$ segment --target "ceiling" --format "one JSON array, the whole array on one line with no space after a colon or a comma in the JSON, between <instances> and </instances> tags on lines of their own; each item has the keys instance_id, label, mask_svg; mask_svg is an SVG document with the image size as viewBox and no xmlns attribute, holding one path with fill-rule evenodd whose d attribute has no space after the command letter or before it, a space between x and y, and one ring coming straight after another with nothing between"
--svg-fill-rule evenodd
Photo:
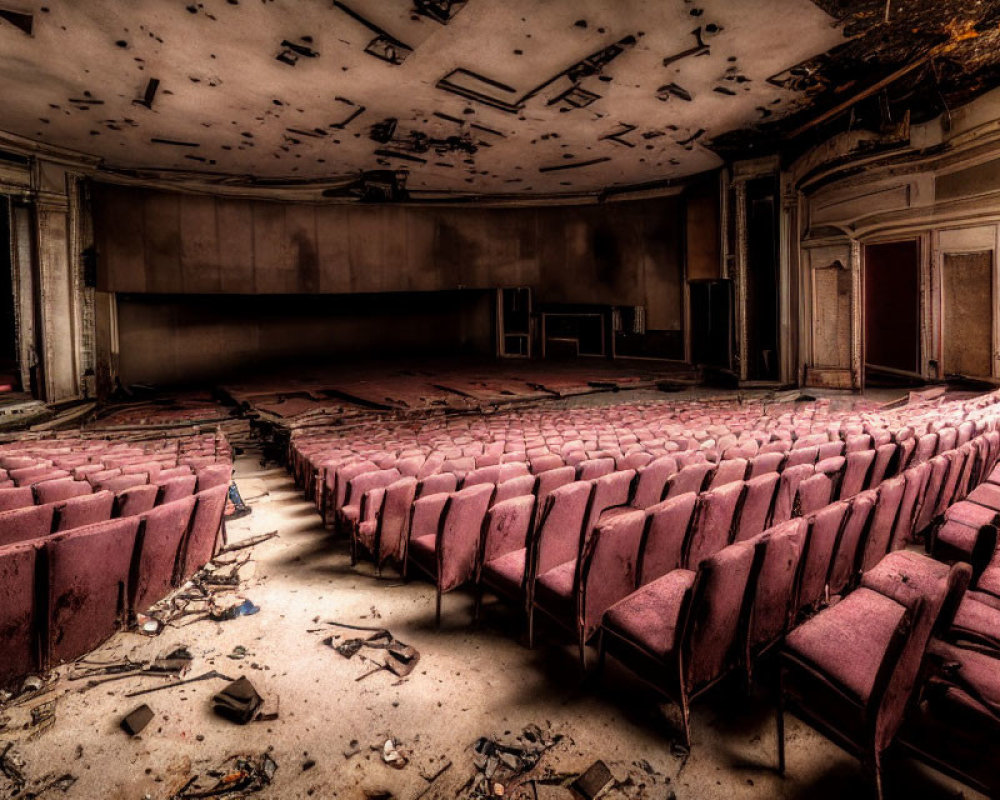
<instances>
[{"instance_id":1,"label":"ceiling","mask_svg":"<svg viewBox=\"0 0 1000 800\"><path fill-rule=\"evenodd\" d=\"M496 194L575 193L682 178L721 164L720 157L706 146L715 136L795 112L811 95L782 76L790 68L845 42L843 30L813 0L336 0L0 0L0 130L100 157L109 169L175 170L288 182L351 180L367 170L406 170L409 191Z\"/></svg>"}]
</instances>

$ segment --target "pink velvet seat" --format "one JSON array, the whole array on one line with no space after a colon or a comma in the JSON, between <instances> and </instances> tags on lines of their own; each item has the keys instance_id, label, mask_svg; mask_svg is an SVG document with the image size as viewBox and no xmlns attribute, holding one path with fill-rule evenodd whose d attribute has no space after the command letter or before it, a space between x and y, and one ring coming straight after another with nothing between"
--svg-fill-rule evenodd
<instances>
[{"instance_id":1,"label":"pink velvet seat","mask_svg":"<svg viewBox=\"0 0 1000 800\"><path fill-rule=\"evenodd\" d=\"M166 504L182 499L195 493L197 477L192 474L164 479L160 476L155 482L159 489L159 493L156 500L157 504Z\"/></svg>"},{"instance_id":2,"label":"pink velvet seat","mask_svg":"<svg viewBox=\"0 0 1000 800\"><path fill-rule=\"evenodd\" d=\"M365 500L365 494L374 489L381 489L398 480L401 476L398 470L394 468L362 472L349 481L342 505L336 513L335 528L341 535L350 537L352 544L352 554L356 561L357 529L363 517Z\"/></svg>"},{"instance_id":3,"label":"pink velvet seat","mask_svg":"<svg viewBox=\"0 0 1000 800\"><path fill-rule=\"evenodd\" d=\"M700 562L720 551L732 541L735 530L736 514L745 489L744 482L734 482L701 494L683 558L683 564L688 569L695 569Z\"/></svg>"},{"instance_id":4,"label":"pink velvet seat","mask_svg":"<svg viewBox=\"0 0 1000 800\"><path fill-rule=\"evenodd\" d=\"M848 452L843 475L837 495L837 499L848 499L864 490L868 485L868 479L876 457L876 451L869 449Z\"/></svg>"},{"instance_id":5,"label":"pink velvet seat","mask_svg":"<svg viewBox=\"0 0 1000 800\"><path fill-rule=\"evenodd\" d=\"M816 472L799 484L794 504L794 516L807 516L816 512L830 504L834 494L834 482L829 475L821 472Z\"/></svg>"},{"instance_id":6,"label":"pink velvet seat","mask_svg":"<svg viewBox=\"0 0 1000 800\"><path fill-rule=\"evenodd\" d=\"M102 491L69 499L57 504L57 511L54 531L62 532L108 520L112 517L115 499L115 495L109 491Z\"/></svg>"},{"instance_id":7,"label":"pink velvet seat","mask_svg":"<svg viewBox=\"0 0 1000 800\"><path fill-rule=\"evenodd\" d=\"M910 467L904 474L905 481L904 490L900 503L890 545L890 550L897 550L913 542L917 518L924 495L926 485L932 470L931 463L924 461Z\"/></svg>"},{"instance_id":8,"label":"pink velvet seat","mask_svg":"<svg viewBox=\"0 0 1000 800\"><path fill-rule=\"evenodd\" d=\"M526 565L526 605L528 612L528 632L529 644L533 644L534 636L535 587L537 579L553 570L569 571L571 580L576 570L584 539L591 501L597 481L576 481L560 487L550 493L538 524Z\"/></svg>"},{"instance_id":9,"label":"pink velvet seat","mask_svg":"<svg viewBox=\"0 0 1000 800\"><path fill-rule=\"evenodd\" d=\"M717 488L733 482L742 482L746 478L750 468L749 462L746 459L740 458L721 461L718 465L707 488L712 489Z\"/></svg>"},{"instance_id":10,"label":"pink velvet seat","mask_svg":"<svg viewBox=\"0 0 1000 800\"><path fill-rule=\"evenodd\" d=\"M194 495L196 503L190 526L182 548L179 581L186 580L214 557L218 547L228 492L228 485L220 485Z\"/></svg>"},{"instance_id":11,"label":"pink velvet seat","mask_svg":"<svg viewBox=\"0 0 1000 800\"><path fill-rule=\"evenodd\" d=\"M32 487L36 502L40 504L50 503L64 500L74 497L91 493L92 488L88 482L75 480L71 477L66 477L36 484Z\"/></svg>"},{"instance_id":12,"label":"pink velvet seat","mask_svg":"<svg viewBox=\"0 0 1000 800\"><path fill-rule=\"evenodd\" d=\"M12 487L0 488L0 512L8 511L33 505L35 501L32 487L28 486L20 487Z\"/></svg>"},{"instance_id":13,"label":"pink velvet seat","mask_svg":"<svg viewBox=\"0 0 1000 800\"><path fill-rule=\"evenodd\" d=\"M0 546L13 544L47 536L53 531L55 504L46 505L31 506L0 512Z\"/></svg>"},{"instance_id":14,"label":"pink velvet seat","mask_svg":"<svg viewBox=\"0 0 1000 800\"><path fill-rule=\"evenodd\" d=\"M827 580L830 597L840 595L847 589L855 584L860 574L860 563L871 517L877 501L877 490L867 490L851 498L849 502L849 510L838 539L835 552L832 559Z\"/></svg>"},{"instance_id":15,"label":"pink velvet seat","mask_svg":"<svg viewBox=\"0 0 1000 800\"><path fill-rule=\"evenodd\" d=\"M128 489L149 484L147 473L141 473L139 474L121 475L98 481L94 483L94 491L100 491L108 490L118 494Z\"/></svg>"},{"instance_id":16,"label":"pink velvet seat","mask_svg":"<svg viewBox=\"0 0 1000 800\"><path fill-rule=\"evenodd\" d=\"M435 548L441 519L448 501L453 493L436 493L418 497L413 504L403 550L403 577L409 576L410 567L414 560L423 559L423 570L433 575L436 568Z\"/></svg>"},{"instance_id":17,"label":"pink velvet seat","mask_svg":"<svg viewBox=\"0 0 1000 800\"><path fill-rule=\"evenodd\" d=\"M534 495L522 495L497 502L488 510L483 528L483 535L476 570L477 598L477 617L483 588L489 588L509 600L523 600L525 572L535 511L536 499Z\"/></svg>"},{"instance_id":18,"label":"pink velvet seat","mask_svg":"<svg viewBox=\"0 0 1000 800\"><path fill-rule=\"evenodd\" d=\"M41 542L34 540L0 547L0 652L3 656L0 660L0 687L6 688L19 681L26 675L35 673L42 667L38 660L40 627L36 618L36 555Z\"/></svg>"},{"instance_id":19,"label":"pink velvet seat","mask_svg":"<svg viewBox=\"0 0 1000 800\"><path fill-rule=\"evenodd\" d=\"M606 457L583 460L577 465L576 480L593 480L608 474L615 470L615 463L614 458Z\"/></svg>"},{"instance_id":20,"label":"pink velvet seat","mask_svg":"<svg viewBox=\"0 0 1000 800\"><path fill-rule=\"evenodd\" d=\"M230 485L232 474L232 465L229 463L221 463L219 464L213 464L200 468L196 473L197 478L196 491L200 492L213 487L221 485ZM151 479L154 481L156 476L151 475Z\"/></svg>"},{"instance_id":21,"label":"pink velvet seat","mask_svg":"<svg viewBox=\"0 0 1000 800\"><path fill-rule=\"evenodd\" d=\"M944 578L889 569L865 574L861 587L791 632L786 639L781 666L781 701L778 714L779 740L779 771L785 771L783 710L786 703L792 705L799 716L854 754L871 770L878 797L882 796L882 756L895 739L915 685L923 656L943 609L952 608L965 591L971 572L966 564L950 568Z\"/></svg>"},{"instance_id":22,"label":"pink velvet seat","mask_svg":"<svg viewBox=\"0 0 1000 800\"><path fill-rule=\"evenodd\" d=\"M674 475L669 478L667 482L666 492L662 497L668 499L690 492L699 493L705 489L710 482L716 466L707 462L702 462L685 465Z\"/></svg>"},{"instance_id":23,"label":"pink velvet seat","mask_svg":"<svg viewBox=\"0 0 1000 800\"><path fill-rule=\"evenodd\" d=\"M642 586L682 566L685 550L698 504L698 495L690 492L662 502L646 510L647 518L639 555L637 588Z\"/></svg>"},{"instance_id":24,"label":"pink velvet seat","mask_svg":"<svg viewBox=\"0 0 1000 800\"><path fill-rule=\"evenodd\" d=\"M938 640L929 643L920 695L913 704L898 737L905 753L914 756L990 797L1000 797L1000 773L995 767L1000 761L1000 678L996 659L988 655Z\"/></svg>"},{"instance_id":25,"label":"pink velvet seat","mask_svg":"<svg viewBox=\"0 0 1000 800\"><path fill-rule=\"evenodd\" d=\"M746 541L761 533L769 526L777 491L780 475L776 472L766 472L745 482L745 492L738 516L733 541Z\"/></svg>"},{"instance_id":26,"label":"pink velvet seat","mask_svg":"<svg viewBox=\"0 0 1000 800\"><path fill-rule=\"evenodd\" d=\"M129 580L139 517L106 521L57 535L45 541L47 571L48 617L47 662L56 664L77 658L91 650L113 634L126 622Z\"/></svg>"},{"instance_id":27,"label":"pink velvet seat","mask_svg":"<svg viewBox=\"0 0 1000 800\"><path fill-rule=\"evenodd\" d=\"M785 452L771 452L769 453L761 453L751 459L751 465L749 475L749 479L753 479L765 474L773 473L777 473L782 469L785 459Z\"/></svg>"},{"instance_id":28,"label":"pink velvet seat","mask_svg":"<svg viewBox=\"0 0 1000 800\"><path fill-rule=\"evenodd\" d=\"M737 640L747 606L746 591L753 564L755 549L751 544L744 542L730 545L699 564L697 571L675 570L649 583L608 609L601 624L600 642L602 661L606 651L612 654L677 702L681 711L684 741L690 748L690 702L699 694L712 686L742 661Z\"/></svg>"},{"instance_id":29,"label":"pink velvet seat","mask_svg":"<svg viewBox=\"0 0 1000 800\"><path fill-rule=\"evenodd\" d=\"M875 566L888 551L905 487L905 475L899 475L881 483L877 493L877 499L868 528L863 551L859 564L860 571L864 572Z\"/></svg>"},{"instance_id":30,"label":"pink velvet seat","mask_svg":"<svg viewBox=\"0 0 1000 800\"><path fill-rule=\"evenodd\" d=\"M167 504L158 506L141 515L137 541L137 557L129 588L130 608L133 613L143 612L168 594L177 583L182 545L189 528L196 501L194 494Z\"/></svg>"},{"instance_id":31,"label":"pink velvet seat","mask_svg":"<svg viewBox=\"0 0 1000 800\"><path fill-rule=\"evenodd\" d=\"M436 535L427 535L411 539L408 556L411 563L419 568L435 581L436 588L436 624L440 624L442 595L459 587L474 577L480 546L480 540L484 519L495 492L495 484L485 483L471 486L449 495L442 511Z\"/></svg>"},{"instance_id":32,"label":"pink velvet seat","mask_svg":"<svg viewBox=\"0 0 1000 800\"><path fill-rule=\"evenodd\" d=\"M671 456L661 456L648 463L639 470L635 492L630 504L635 508L644 509L654 505L662 500L669 478L678 471L676 460Z\"/></svg>"},{"instance_id":33,"label":"pink velvet seat","mask_svg":"<svg viewBox=\"0 0 1000 800\"><path fill-rule=\"evenodd\" d=\"M893 475L894 464L898 461L898 448L895 443L890 442L877 446L875 450L875 458L865 486L866 489L877 488L885 478Z\"/></svg>"},{"instance_id":34,"label":"pink velvet seat","mask_svg":"<svg viewBox=\"0 0 1000 800\"><path fill-rule=\"evenodd\" d=\"M756 551L756 574L752 574L749 585L750 607L746 622L744 665L749 678L753 676L754 665L774 647L781 643L794 621L798 605L797 583L803 567L802 558L805 551L809 525L804 518L796 518L769 529L750 541Z\"/></svg>"},{"instance_id":35,"label":"pink velvet seat","mask_svg":"<svg viewBox=\"0 0 1000 800\"><path fill-rule=\"evenodd\" d=\"M793 516L798 489L800 483L815 473L814 464L810 463L806 464L791 465L787 463L781 473L772 514L771 525L779 524L788 520Z\"/></svg>"},{"instance_id":36,"label":"pink velvet seat","mask_svg":"<svg viewBox=\"0 0 1000 800\"><path fill-rule=\"evenodd\" d=\"M146 513L154 507L159 493L159 486L152 484L145 484L125 489L116 493L114 517L128 517Z\"/></svg>"},{"instance_id":37,"label":"pink velvet seat","mask_svg":"<svg viewBox=\"0 0 1000 800\"><path fill-rule=\"evenodd\" d=\"M850 514L850 503L841 501L821 508L808 517L809 527L799 584L797 605L800 610L813 611L828 599L828 578L843 528Z\"/></svg>"}]
</instances>

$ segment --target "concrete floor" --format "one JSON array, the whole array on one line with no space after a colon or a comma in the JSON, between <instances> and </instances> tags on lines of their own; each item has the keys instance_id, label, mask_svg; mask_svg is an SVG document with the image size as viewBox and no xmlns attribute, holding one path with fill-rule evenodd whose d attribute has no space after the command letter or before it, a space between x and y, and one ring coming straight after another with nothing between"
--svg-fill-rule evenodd
<instances>
[{"instance_id":1,"label":"concrete floor","mask_svg":"<svg viewBox=\"0 0 1000 800\"><path fill-rule=\"evenodd\" d=\"M581 685L574 649L565 635L543 628L535 650L525 648L516 615L488 598L481 626L470 626L471 596L461 591L445 598L442 630L434 627L434 591L421 580L403 584L394 573L378 578L366 564L352 569L345 545L332 539L281 468L261 468L255 454L237 459L237 479L246 494L269 493L251 501L253 515L228 525L230 541L277 529L281 535L253 549L257 571L240 591L262 608L259 614L226 622L202 621L149 638L130 632L117 635L90 657L94 660L151 657L185 643L196 656L188 677L215 669L232 677L245 674L263 694L280 698L279 719L239 726L214 715L209 698L226 683L218 679L129 699L125 693L157 682L137 676L89 689L65 680L66 666L51 694L9 710L10 724L0 734L0 753L10 739L33 786L44 785L46 776L73 775L78 780L64 792L52 787L42 797L120 800L168 799L195 774L204 774L233 754L269 751L279 766L273 783L255 798L365 798L365 790L388 789L400 800L415 800L428 786L419 771L449 758L452 763L422 797L454 798L474 771L470 746L480 736L506 733L534 722L565 738L542 758L538 771L581 772L600 757L620 781L632 775L632 786L608 797L666 798L839 798L864 795L868 788L857 762L796 719L788 719L788 771L784 780L775 774L776 752L772 706L764 690L746 699L736 686L723 685L694 704L692 753L687 757L672 744L676 732L674 711L612 661L598 685ZM326 620L385 627L422 652L418 667L403 681L384 671L356 682L371 666L356 656L348 661L324 643ZM889 797L975 797L970 791L907 760L889 769ZM141 735L130 739L119 727L120 718L145 700L157 715ZM48 730L22 729L33 706L55 698L57 720ZM375 750L390 736L410 754L410 764L399 771L385 765ZM240 644L250 651L242 662L226 657ZM0 774L0 798L12 795ZM362 752L345 757L354 739ZM647 759L653 775L633 763Z\"/></svg>"}]
</instances>

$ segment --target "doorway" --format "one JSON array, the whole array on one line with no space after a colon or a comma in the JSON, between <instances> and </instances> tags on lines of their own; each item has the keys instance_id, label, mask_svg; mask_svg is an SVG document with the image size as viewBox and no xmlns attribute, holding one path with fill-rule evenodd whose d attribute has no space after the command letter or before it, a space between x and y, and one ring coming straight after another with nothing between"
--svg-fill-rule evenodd
<instances>
[{"instance_id":1,"label":"doorway","mask_svg":"<svg viewBox=\"0 0 1000 800\"><path fill-rule=\"evenodd\" d=\"M777 177L772 175L747 181L746 188L747 237L746 292L747 380L772 382L778 380L780 368L779 359L779 270L778 247L779 222L778 183Z\"/></svg>"},{"instance_id":2,"label":"doorway","mask_svg":"<svg viewBox=\"0 0 1000 800\"><path fill-rule=\"evenodd\" d=\"M864 358L866 384L920 381L920 253L917 239L896 242L865 245L864 252Z\"/></svg>"},{"instance_id":3,"label":"doorway","mask_svg":"<svg viewBox=\"0 0 1000 800\"><path fill-rule=\"evenodd\" d=\"M966 253L945 253L942 260L942 376L990 377L993 373L993 250Z\"/></svg>"}]
</instances>

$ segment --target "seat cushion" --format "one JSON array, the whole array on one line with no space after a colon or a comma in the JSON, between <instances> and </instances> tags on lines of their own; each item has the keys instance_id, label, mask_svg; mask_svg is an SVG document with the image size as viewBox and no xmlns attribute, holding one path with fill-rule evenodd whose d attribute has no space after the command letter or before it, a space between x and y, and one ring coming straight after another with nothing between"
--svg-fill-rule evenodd
<instances>
[{"instance_id":1,"label":"seat cushion","mask_svg":"<svg viewBox=\"0 0 1000 800\"><path fill-rule=\"evenodd\" d=\"M488 583L502 591L514 595L519 591L523 581L526 556L527 551L524 547L509 552L484 564L483 569L483 576Z\"/></svg>"},{"instance_id":2,"label":"seat cushion","mask_svg":"<svg viewBox=\"0 0 1000 800\"><path fill-rule=\"evenodd\" d=\"M603 623L606 628L620 637L633 643L655 657L663 658L673 650L676 642L677 626L683 598L694 582L695 572L688 570L674 570L642 587L610 608L605 614Z\"/></svg>"},{"instance_id":3,"label":"seat cushion","mask_svg":"<svg viewBox=\"0 0 1000 800\"><path fill-rule=\"evenodd\" d=\"M786 639L786 648L801 659L813 665L860 701L865 701L871 693L879 666L896 628L906 611L905 607L882 594L863 587L853 592L840 602L809 620L791 632Z\"/></svg>"},{"instance_id":4,"label":"seat cushion","mask_svg":"<svg viewBox=\"0 0 1000 800\"><path fill-rule=\"evenodd\" d=\"M436 534L427 534L425 535L411 539L409 543L408 557L433 576L437 572L436 549Z\"/></svg>"},{"instance_id":5,"label":"seat cushion","mask_svg":"<svg viewBox=\"0 0 1000 800\"><path fill-rule=\"evenodd\" d=\"M536 605L566 624L570 624L575 616L575 607L574 581L577 563L575 559L549 570L542 575L538 576L535 587L535 601Z\"/></svg>"}]
</instances>

